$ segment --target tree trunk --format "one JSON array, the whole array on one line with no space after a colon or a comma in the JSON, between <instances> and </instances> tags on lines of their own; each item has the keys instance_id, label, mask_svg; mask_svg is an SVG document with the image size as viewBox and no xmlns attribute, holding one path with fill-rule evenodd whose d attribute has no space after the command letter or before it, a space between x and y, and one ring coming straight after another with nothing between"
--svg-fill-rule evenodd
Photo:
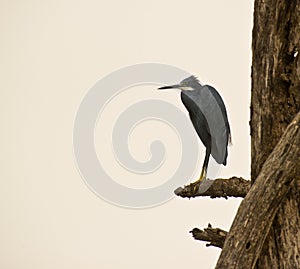
<instances>
[{"instance_id":1,"label":"tree trunk","mask_svg":"<svg viewBox=\"0 0 300 269\"><path fill-rule=\"evenodd\" d=\"M255 181L265 161L279 140L287 126L292 120L300 109L300 56L298 52L300 48L300 0L255 0L254 22L252 48L253 52L252 73L251 124L251 178ZM255 268L288 268L292 269L300 268L300 175L293 183L286 197L281 203L265 241ZM295 159L294 161L300 164L300 160Z\"/></svg>"}]
</instances>

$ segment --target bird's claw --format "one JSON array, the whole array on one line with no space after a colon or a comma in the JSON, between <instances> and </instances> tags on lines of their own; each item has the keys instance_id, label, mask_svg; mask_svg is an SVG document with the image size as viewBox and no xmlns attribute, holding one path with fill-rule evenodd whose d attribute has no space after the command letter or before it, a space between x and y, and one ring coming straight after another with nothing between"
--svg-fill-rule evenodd
<instances>
[{"instance_id":1,"label":"bird's claw","mask_svg":"<svg viewBox=\"0 0 300 269\"><path fill-rule=\"evenodd\" d=\"M202 181L202 179L201 181L200 179L196 181L189 184L190 189L191 188L193 193L197 193Z\"/></svg>"}]
</instances>

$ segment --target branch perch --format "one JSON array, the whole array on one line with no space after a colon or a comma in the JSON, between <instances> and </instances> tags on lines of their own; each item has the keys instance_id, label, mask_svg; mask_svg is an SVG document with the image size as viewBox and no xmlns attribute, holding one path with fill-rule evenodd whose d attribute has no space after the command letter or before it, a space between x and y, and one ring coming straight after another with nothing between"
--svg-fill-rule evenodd
<instances>
[{"instance_id":1,"label":"branch perch","mask_svg":"<svg viewBox=\"0 0 300 269\"><path fill-rule=\"evenodd\" d=\"M215 179L209 189L202 193L197 192L197 189L192 186L191 184L186 186L183 188L179 187L179 188L175 190L175 194L183 198L192 198L200 196L208 196L211 198L223 198L227 199L229 197L245 197L249 190L250 190L251 184L249 180L246 180L240 177L232 177L228 179Z\"/></svg>"}]
</instances>

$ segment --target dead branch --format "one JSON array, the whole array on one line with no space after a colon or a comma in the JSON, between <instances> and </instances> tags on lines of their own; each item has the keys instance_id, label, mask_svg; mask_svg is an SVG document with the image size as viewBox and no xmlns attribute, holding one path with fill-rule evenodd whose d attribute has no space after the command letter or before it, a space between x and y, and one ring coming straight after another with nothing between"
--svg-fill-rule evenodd
<instances>
[{"instance_id":1,"label":"dead branch","mask_svg":"<svg viewBox=\"0 0 300 269\"><path fill-rule=\"evenodd\" d=\"M191 232L195 240L197 240L209 242L210 243L206 244L207 247L212 246L222 248L227 234L227 233L228 232L218 228L212 228L211 224L208 224L208 227L203 230L197 229L199 228L194 228Z\"/></svg>"}]
</instances>

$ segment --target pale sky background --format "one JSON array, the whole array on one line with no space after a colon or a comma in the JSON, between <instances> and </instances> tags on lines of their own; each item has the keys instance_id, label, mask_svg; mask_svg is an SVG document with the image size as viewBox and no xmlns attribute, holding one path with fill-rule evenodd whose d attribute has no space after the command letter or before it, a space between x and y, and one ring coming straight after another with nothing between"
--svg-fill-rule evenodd
<instances>
[{"instance_id":1,"label":"pale sky background","mask_svg":"<svg viewBox=\"0 0 300 269\"><path fill-rule=\"evenodd\" d=\"M193 240L188 232L194 227L205 228L208 223L228 231L241 199L217 199L202 198L187 200L176 198L158 207L139 210L126 209L109 204L98 197L85 185L76 167L72 145L72 130L77 109L86 92L102 77L121 67L144 62L158 62L177 66L196 75L203 81L216 87L223 97L227 106L232 131L233 141L227 166L221 171L221 177L240 176L250 179L250 145L249 126L251 41L253 2L236 0L138 1L16 1L0 1L0 66L1 74L0 85L1 131L0 210L0 267L5 269L102 268L110 269L125 268L213 268L220 253L219 249L205 247L205 243ZM178 92L167 93L161 98L179 104Z\"/></svg>"}]
</instances>

